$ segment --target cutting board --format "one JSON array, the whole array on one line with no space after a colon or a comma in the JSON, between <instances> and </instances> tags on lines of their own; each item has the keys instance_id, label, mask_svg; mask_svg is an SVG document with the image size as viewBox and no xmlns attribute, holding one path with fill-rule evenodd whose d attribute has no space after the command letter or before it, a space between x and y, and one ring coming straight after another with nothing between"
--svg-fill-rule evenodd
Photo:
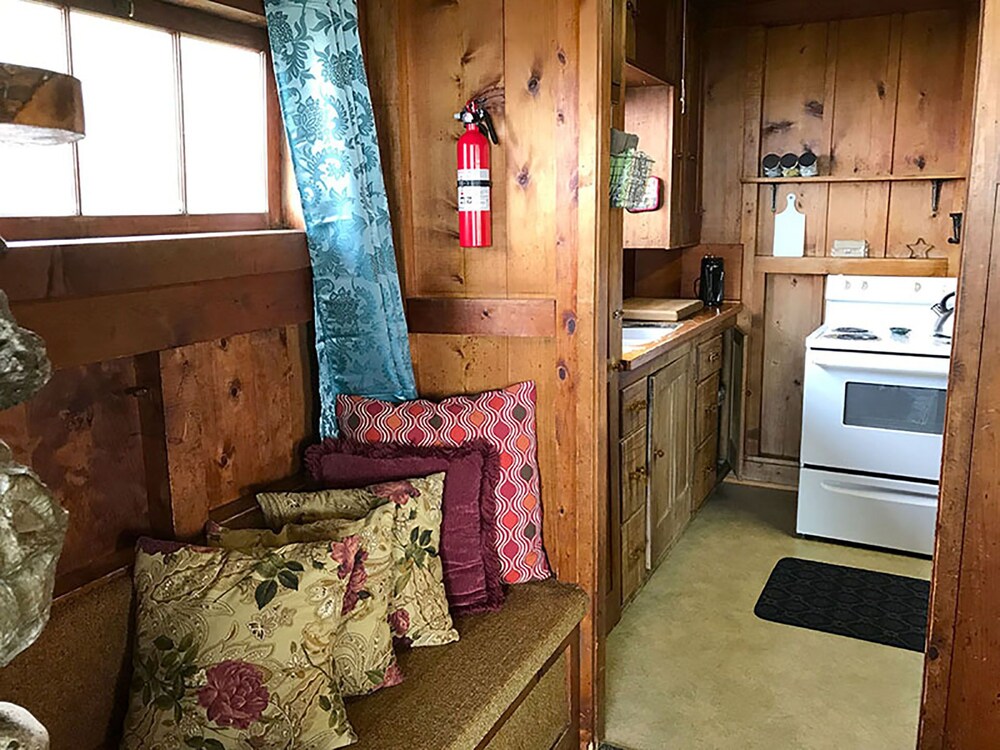
<instances>
[{"instance_id":1,"label":"cutting board","mask_svg":"<svg viewBox=\"0 0 1000 750\"><path fill-rule=\"evenodd\" d=\"M787 204L785 210L775 215L774 226L773 255L777 257L802 257L804 253L805 235L805 214L798 211L796 204L796 198L793 193L789 193L786 200Z\"/></svg>"},{"instance_id":2,"label":"cutting board","mask_svg":"<svg viewBox=\"0 0 1000 750\"><path fill-rule=\"evenodd\" d=\"M699 299L630 298L623 301L624 319L647 321L678 321L688 317L702 309L703 304Z\"/></svg>"}]
</instances>

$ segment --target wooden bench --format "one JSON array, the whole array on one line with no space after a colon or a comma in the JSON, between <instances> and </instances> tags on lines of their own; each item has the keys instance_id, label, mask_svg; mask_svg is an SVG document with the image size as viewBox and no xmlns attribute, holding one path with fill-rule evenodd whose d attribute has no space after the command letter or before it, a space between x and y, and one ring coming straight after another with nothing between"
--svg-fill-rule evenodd
<instances>
[{"instance_id":1,"label":"wooden bench","mask_svg":"<svg viewBox=\"0 0 1000 750\"><path fill-rule=\"evenodd\" d=\"M505 608L497 613L457 618L461 641L447 646L402 650L399 659L406 679L403 684L348 703L348 715L361 740L354 747L365 750L473 750L545 750L579 747L579 624L587 609L587 597L580 589L552 580L511 587ZM130 678L132 587L129 573L121 570L56 601L49 624L37 642L0 672L0 699L26 706L50 731L53 750L99 750L118 747Z\"/></svg>"}]
</instances>

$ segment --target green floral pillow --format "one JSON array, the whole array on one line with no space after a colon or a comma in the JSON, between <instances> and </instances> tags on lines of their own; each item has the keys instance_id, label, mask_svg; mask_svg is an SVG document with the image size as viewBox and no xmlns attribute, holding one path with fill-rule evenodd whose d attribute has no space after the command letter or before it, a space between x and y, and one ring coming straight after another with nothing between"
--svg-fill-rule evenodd
<instances>
[{"instance_id":1,"label":"green floral pillow","mask_svg":"<svg viewBox=\"0 0 1000 750\"><path fill-rule=\"evenodd\" d=\"M395 515L395 578L389 612L389 621L396 636L407 640L414 646L442 645L459 640L449 611L443 580L442 564L439 556L443 493L445 473L438 473L427 477L378 484L361 489L329 490L301 493L263 493L256 496L268 524L276 528L289 524L308 524L288 527L266 544L280 544L284 540L312 540L329 537L330 519L361 518L377 507L393 507Z\"/></svg>"},{"instance_id":2,"label":"green floral pillow","mask_svg":"<svg viewBox=\"0 0 1000 750\"><path fill-rule=\"evenodd\" d=\"M341 565L330 542L291 545L248 553L141 540L135 561L136 623L133 675L122 749L127 750L197 749L316 750L345 747L357 740L348 722L332 660L335 635L340 624L350 577L340 574Z\"/></svg>"},{"instance_id":3,"label":"green floral pillow","mask_svg":"<svg viewBox=\"0 0 1000 750\"><path fill-rule=\"evenodd\" d=\"M331 555L339 564L338 573L347 583L342 612L343 617L333 649L342 695L347 696L364 695L380 688L399 684L403 678L396 661L393 649L393 634L389 625L390 599L396 578L395 554L394 515L392 506L381 506L359 521L342 519L328 522L322 534L273 533L269 531L209 528L208 539L210 545L233 549L281 547L290 543L330 540Z\"/></svg>"}]
</instances>

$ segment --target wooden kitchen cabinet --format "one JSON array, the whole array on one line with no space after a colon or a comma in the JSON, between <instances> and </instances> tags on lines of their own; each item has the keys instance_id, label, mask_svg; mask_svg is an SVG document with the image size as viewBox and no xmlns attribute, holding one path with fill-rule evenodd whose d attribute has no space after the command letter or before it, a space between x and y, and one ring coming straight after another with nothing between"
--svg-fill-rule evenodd
<instances>
[{"instance_id":1,"label":"wooden kitchen cabinet","mask_svg":"<svg viewBox=\"0 0 1000 750\"><path fill-rule=\"evenodd\" d=\"M691 507L693 464L693 408L694 404L691 354L685 354L650 377L650 424L649 501L651 558L654 566L678 538L690 519Z\"/></svg>"},{"instance_id":2,"label":"wooden kitchen cabinet","mask_svg":"<svg viewBox=\"0 0 1000 750\"><path fill-rule=\"evenodd\" d=\"M695 444L700 447L710 435L717 435L719 426L719 405L718 398L720 379L720 373L717 371L697 384L696 390L695 413Z\"/></svg>"},{"instance_id":3,"label":"wooden kitchen cabinet","mask_svg":"<svg viewBox=\"0 0 1000 750\"><path fill-rule=\"evenodd\" d=\"M622 552L621 585L623 604L629 601L638 590L644 581L646 572L646 556L645 552L646 538L646 517L644 511L635 514L624 522L622 526Z\"/></svg>"}]
</instances>

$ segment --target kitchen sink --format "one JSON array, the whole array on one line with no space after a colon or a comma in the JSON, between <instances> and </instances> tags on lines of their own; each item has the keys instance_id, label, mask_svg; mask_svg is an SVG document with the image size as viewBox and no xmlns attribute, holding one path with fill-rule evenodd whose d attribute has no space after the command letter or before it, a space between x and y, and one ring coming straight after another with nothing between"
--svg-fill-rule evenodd
<instances>
[{"instance_id":1,"label":"kitchen sink","mask_svg":"<svg viewBox=\"0 0 1000 750\"><path fill-rule=\"evenodd\" d=\"M665 322L659 323L625 324L622 329L622 348L625 353L648 345L667 336L678 329L682 323L676 322Z\"/></svg>"}]
</instances>

